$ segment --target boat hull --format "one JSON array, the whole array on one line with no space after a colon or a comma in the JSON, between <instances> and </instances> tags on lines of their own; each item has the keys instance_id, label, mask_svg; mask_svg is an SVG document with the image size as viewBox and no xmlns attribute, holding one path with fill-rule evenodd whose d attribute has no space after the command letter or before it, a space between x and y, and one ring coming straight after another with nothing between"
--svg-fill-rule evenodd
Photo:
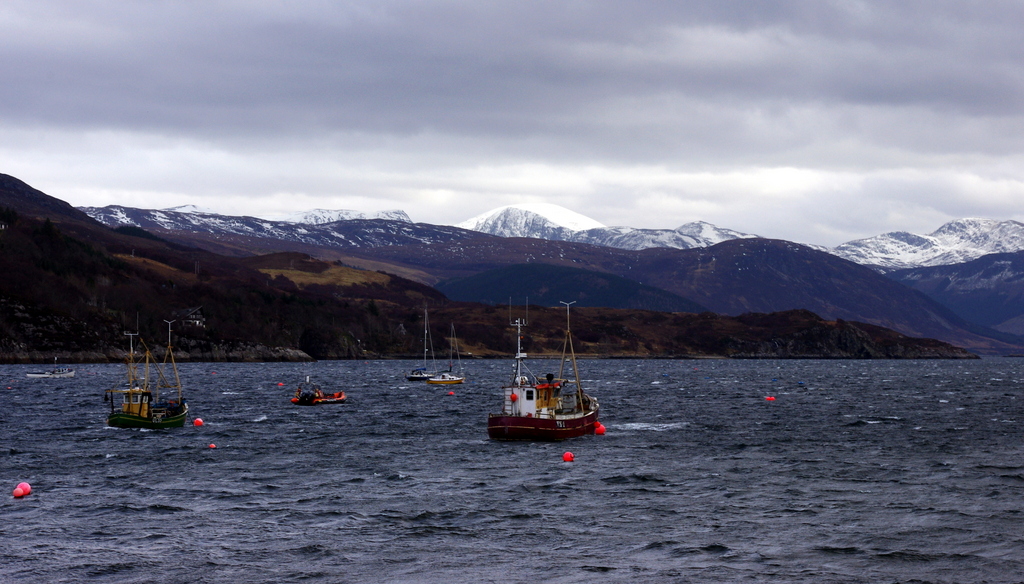
<instances>
[{"instance_id":1,"label":"boat hull","mask_svg":"<svg viewBox=\"0 0 1024 584\"><path fill-rule=\"evenodd\" d=\"M464 378L458 377L451 377L447 378L435 378L427 379L426 383L433 385L446 385L461 384L464 382Z\"/></svg>"},{"instance_id":2,"label":"boat hull","mask_svg":"<svg viewBox=\"0 0 1024 584\"><path fill-rule=\"evenodd\" d=\"M44 373L30 373L26 374L26 377L31 378L73 378L75 374L74 370L69 372L53 373L48 372Z\"/></svg>"},{"instance_id":3,"label":"boat hull","mask_svg":"<svg viewBox=\"0 0 1024 584\"><path fill-rule=\"evenodd\" d=\"M498 414L490 414L488 420L488 437L497 440L516 440L557 441L577 437L594 433L599 413L597 409L578 417L552 419L521 416L513 416Z\"/></svg>"},{"instance_id":4,"label":"boat hull","mask_svg":"<svg viewBox=\"0 0 1024 584\"><path fill-rule=\"evenodd\" d=\"M115 412L109 415L107 421L108 426L123 428L136 428L155 429L179 427L183 426L188 413L188 407L186 404L181 413L171 416L164 416L158 421L153 419L121 412Z\"/></svg>"},{"instance_id":5,"label":"boat hull","mask_svg":"<svg viewBox=\"0 0 1024 584\"><path fill-rule=\"evenodd\" d=\"M330 404L338 404L345 403L347 398L345 395L326 396L321 398L315 398L312 400L304 400L297 398L291 398L291 402L296 405L306 406L310 406Z\"/></svg>"}]
</instances>

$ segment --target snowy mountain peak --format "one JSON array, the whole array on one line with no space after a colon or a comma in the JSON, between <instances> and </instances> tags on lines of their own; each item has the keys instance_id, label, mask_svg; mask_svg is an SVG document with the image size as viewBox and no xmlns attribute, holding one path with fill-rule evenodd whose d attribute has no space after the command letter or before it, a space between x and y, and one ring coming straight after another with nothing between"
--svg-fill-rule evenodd
<instances>
[{"instance_id":1,"label":"snowy mountain peak","mask_svg":"<svg viewBox=\"0 0 1024 584\"><path fill-rule=\"evenodd\" d=\"M723 229L709 223L702 221L695 221L679 226L674 231L683 235L690 237L699 242L701 247L705 247L717 244L728 240L746 238L754 238L758 237L757 235L747 234L727 229Z\"/></svg>"},{"instance_id":2,"label":"snowy mountain peak","mask_svg":"<svg viewBox=\"0 0 1024 584\"><path fill-rule=\"evenodd\" d=\"M382 219L407 222L412 223L411 219L403 210L389 210L372 213L366 213L350 210L315 209L294 213L283 217L277 220L286 222L319 225L345 220L364 219Z\"/></svg>"},{"instance_id":3,"label":"snowy mountain peak","mask_svg":"<svg viewBox=\"0 0 1024 584\"><path fill-rule=\"evenodd\" d=\"M948 222L930 234L920 235L904 232L893 232L845 243L829 251L834 254L860 264L879 266L887 270L915 267L945 265L966 262L988 254L1010 252L1024 250L1024 224L1016 221L1000 221L987 219L967 218Z\"/></svg>"},{"instance_id":4,"label":"snowy mountain peak","mask_svg":"<svg viewBox=\"0 0 1024 584\"><path fill-rule=\"evenodd\" d=\"M590 218L555 204L543 203L532 203L504 206L474 217L455 226L460 228L483 232L506 237L539 237L553 239L542 235L537 235L538 231L556 232L561 231L578 231L604 227L604 225Z\"/></svg>"},{"instance_id":5,"label":"snowy mountain peak","mask_svg":"<svg viewBox=\"0 0 1024 584\"><path fill-rule=\"evenodd\" d=\"M616 248L637 250L660 247L683 249L705 247L731 239L757 237L757 236L719 228L706 222L695 222L686 224L674 230L666 229L642 229L627 227L607 227L598 222L560 206L549 204L533 204L529 205L515 205L498 208L456 225L458 227L504 237L524 237L584 243Z\"/></svg>"}]
</instances>

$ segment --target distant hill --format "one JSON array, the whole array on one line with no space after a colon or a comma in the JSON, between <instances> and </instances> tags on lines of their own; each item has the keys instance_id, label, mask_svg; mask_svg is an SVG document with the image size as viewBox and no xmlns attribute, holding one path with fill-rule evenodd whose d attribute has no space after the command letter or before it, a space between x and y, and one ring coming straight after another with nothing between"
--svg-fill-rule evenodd
<instances>
[{"instance_id":1,"label":"distant hill","mask_svg":"<svg viewBox=\"0 0 1024 584\"><path fill-rule=\"evenodd\" d=\"M892 271L886 276L926 294L967 320L1008 333L1024 336L1024 252L991 254L965 263Z\"/></svg>"},{"instance_id":2,"label":"distant hill","mask_svg":"<svg viewBox=\"0 0 1024 584\"><path fill-rule=\"evenodd\" d=\"M747 312L767 313L804 308L827 319L841 319L869 323L890 328L911 336L935 338L984 353L1019 352L1024 346L1024 339L970 323L936 301L869 268L799 244L769 239L732 239L707 248L683 250L665 248L628 251L574 243L522 238L508 238L495 241L479 241L476 245L450 244L387 247L350 252L355 263L360 258L407 269L413 265L438 280L464 277L513 264L540 263L579 268L620 276L679 295L721 314L737 315Z\"/></svg>"},{"instance_id":3,"label":"distant hill","mask_svg":"<svg viewBox=\"0 0 1024 584\"><path fill-rule=\"evenodd\" d=\"M693 358L718 356L736 358L976 358L967 351L933 339L914 339L885 328L863 323L825 320L810 312L801 310L767 314L748 314L732 317L707 312L696 314L584 307L571 309L571 325L576 352L585 355ZM447 305L430 311L430 321L444 327L449 321L455 324L460 345L475 355L494 354L494 349L507 354L516 348L515 330L508 325L510 314L507 306ZM510 309L515 316L528 316L528 326L523 329L522 348L532 356L560 355L566 322L566 308L530 306L528 311L521 306Z\"/></svg>"},{"instance_id":4,"label":"distant hill","mask_svg":"<svg viewBox=\"0 0 1024 584\"><path fill-rule=\"evenodd\" d=\"M558 306L560 302L576 302L576 307L602 307L697 313L707 311L705 307L672 293L611 274L555 265L531 263L513 265L486 271L464 278L442 282L434 286L452 300L498 304L507 303L510 298L521 301L527 297L532 305Z\"/></svg>"}]
</instances>

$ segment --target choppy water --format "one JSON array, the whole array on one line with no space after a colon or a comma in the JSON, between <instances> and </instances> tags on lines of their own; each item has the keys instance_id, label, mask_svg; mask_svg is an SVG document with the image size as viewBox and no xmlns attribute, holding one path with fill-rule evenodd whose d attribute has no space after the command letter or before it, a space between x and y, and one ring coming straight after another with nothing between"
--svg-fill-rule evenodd
<instances>
[{"instance_id":1,"label":"choppy water","mask_svg":"<svg viewBox=\"0 0 1024 584\"><path fill-rule=\"evenodd\" d=\"M115 365L82 365L73 380L28 380L23 373L36 367L0 366L0 487L0 582L158 582L187 583L302 582L1024 582L1024 359L989 359L978 361L583 361L587 390L600 400L607 434L552 444L494 442L486 439L486 413L495 409L507 361L465 362L471 383L452 388L405 382L406 362L325 362L313 364L189 364L182 367L192 411L206 426L158 431L107 429L102 394L121 373ZM346 389L349 404L298 408L287 402L293 385L308 373L330 390ZM9 493L21 480L33 484L34 494L16 501ZM564 450L574 451L576 462L561 462Z\"/></svg>"}]
</instances>

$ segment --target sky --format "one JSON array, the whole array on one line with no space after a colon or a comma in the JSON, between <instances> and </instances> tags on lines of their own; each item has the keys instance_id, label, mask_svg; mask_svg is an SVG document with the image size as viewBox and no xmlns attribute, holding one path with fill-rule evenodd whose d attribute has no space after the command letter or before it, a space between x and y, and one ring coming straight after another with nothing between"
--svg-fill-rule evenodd
<instances>
[{"instance_id":1,"label":"sky","mask_svg":"<svg viewBox=\"0 0 1024 584\"><path fill-rule=\"evenodd\" d=\"M405 210L415 222L454 224L499 206L526 203L558 204L610 226L673 228L693 220L772 238L829 246L890 231L929 233L951 219L971 217L1024 221L1024 7L1020 1L950 2L941 0L661 1L520 0L178 1L5 0L0 5L0 170L73 205L160 208L191 204L219 213L273 218L308 209Z\"/></svg>"}]
</instances>

